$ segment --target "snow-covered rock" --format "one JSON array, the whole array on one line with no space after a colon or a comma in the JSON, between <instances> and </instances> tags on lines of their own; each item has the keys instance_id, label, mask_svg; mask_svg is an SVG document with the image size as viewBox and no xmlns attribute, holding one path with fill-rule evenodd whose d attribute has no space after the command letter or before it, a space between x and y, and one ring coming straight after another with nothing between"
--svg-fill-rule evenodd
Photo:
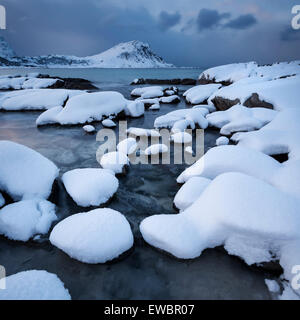
<instances>
[{"instance_id":1,"label":"snow-covered rock","mask_svg":"<svg viewBox=\"0 0 300 320\"><path fill-rule=\"evenodd\" d=\"M208 121L210 126L216 127L221 129L220 133L224 135L231 135L232 133L244 131L252 131L257 130L261 128L274 119L278 112L276 111L264 108L248 108L241 105L236 105L225 111L220 111L209 114L205 117Z\"/></svg>"},{"instance_id":2,"label":"snow-covered rock","mask_svg":"<svg viewBox=\"0 0 300 320\"><path fill-rule=\"evenodd\" d=\"M62 180L66 189L68 193L77 204L78 205L84 207L95 206L99 206L108 202L116 192L119 186L118 180L110 171L102 169L87 168L83 169L77 169L66 172L62 177Z\"/></svg>"},{"instance_id":3,"label":"snow-covered rock","mask_svg":"<svg viewBox=\"0 0 300 320\"><path fill-rule=\"evenodd\" d=\"M256 77L252 82L250 78L245 80L243 79L229 86L220 89L209 97L208 102L210 104L214 102L216 98L220 98L232 101L234 101L236 105L238 102L245 105L252 96L253 94L257 94L260 101L272 105L275 110L283 110L287 108L298 108L298 102L300 99L300 92L298 89L300 85L300 75L281 79L267 81L263 81L264 78L259 78L262 80L258 81Z\"/></svg>"},{"instance_id":4,"label":"snow-covered rock","mask_svg":"<svg viewBox=\"0 0 300 320\"><path fill-rule=\"evenodd\" d=\"M72 300L68 290L65 288L63 283L56 275L43 270L32 270L28 271L20 272L10 276L5 277L6 289L4 290L0 290L0 300Z\"/></svg>"},{"instance_id":5,"label":"snow-covered rock","mask_svg":"<svg viewBox=\"0 0 300 320\"><path fill-rule=\"evenodd\" d=\"M71 257L85 263L89 263L93 264L102 263L112 260L118 257L123 253L131 248L134 240L130 226L125 217L120 213L111 209L106 208L104 209L98 209L85 213L81 213L70 216L55 226L50 236L50 242L62 250Z\"/></svg>"},{"instance_id":6,"label":"snow-covered rock","mask_svg":"<svg viewBox=\"0 0 300 320\"><path fill-rule=\"evenodd\" d=\"M151 99L161 97L164 95L163 88L160 86L147 86L149 87L145 87L135 88L136 89L132 90L131 95L135 97L140 97L145 100L146 99Z\"/></svg>"},{"instance_id":7,"label":"snow-covered rock","mask_svg":"<svg viewBox=\"0 0 300 320\"><path fill-rule=\"evenodd\" d=\"M34 236L38 234L44 234L48 232L51 225L57 218L55 212L55 205L47 201L43 200L26 200L18 202L6 206L0 210L0 234L1 234L12 240L27 241Z\"/></svg>"},{"instance_id":8,"label":"snow-covered rock","mask_svg":"<svg viewBox=\"0 0 300 320\"><path fill-rule=\"evenodd\" d=\"M0 141L0 190L4 191L17 201L23 199L43 198L47 199L51 193L52 185L58 174L59 170L51 161L35 151L25 146L9 141Z\"/></svg>"},{"instance_id":9,"label":"snow-covered rock","mask_svg":"<svg viewBox=\"0 0 300 320\"><path fill-rule=\"evenodd\" d=\"M148 108L150 109L148 110L160 110L160 105L158 104L154 104Z\"/></svg>"},{"instance_id":10,"label":"snow-covered rock","mask_svg":"<svg viewBox=\"0 0 300 320\"><path fill-rule=\"evenodd\" d=\"M242 79L250 77L263 77L271 80L293 75L294 74L300 74L300 69L299 64L296 60L291 62L287 62L275 63L271 65L264 66L260 66L255 62L241 63L237 63L225 65L220 66L208 69L201 73L199 77L200 81L217 82L235 82Z\"/></svg>"},{"instance_id":11,"label":"snow-covered rock","mask_svg":"<svg viewBox=\"0 0 300 320\"><path fill-rule=\"evenodd\" d=\"M179 103L180 101L180 97L177 95L171 95L169 96L160 98L159 101L160 103L164 104Z\"/></svg>"},{"instance_id":12,"label":"snow-covered rock","mask_svg":"<svg viewBox=\"0 0 300 320\"><path fill-rule=\"evenodd\" d=\"M126 115L132 117L136 118L141 116L144 115L145 111L144 103L143 103L139 101L131 101L127 100L127 103L124 110Z\"/></svg>"},{"instance_id":13,"label":"snow-covered rock","mask_svg":"<svg viewBox=\"0 0 300 320\"><path fill-rule=\"evenodd\" d=\"M160 133L156 130L152 129L148 129L132 127L128 129L127 128L127 133L130 135L138 137L142 136L153 137L160 137Z\"/></svg>"},{"instance_id":14,"label":"snow-covered rock","mask_svg":"<svg viewBox=\"0 0 300 320\"><path fill-rule=\"evenodd\" d=\"M203 103L213 94L222 86L219 84L208 84L206 85L201 85L193 87L186 91L183 95L186 99L186 101L190 103L195 105Z\"/></svg>"},{"instance_id":15,"label":"snow-covered rock","mask_svg":"<svg viewBox=\"0 0 300 320\"><path fill-rule=\"evenodd\" d=\"M180 109L159 117L155 119L154 126L156 128L174 128L174 132L177 130L183 131L187 128L195 129L197 124L201 129L206 129L208 126L208 121L205 117L209 111L204 108L199 108L195 109Z\"/></svg>"},{"instance_id":16,"label":"snow-covered rock","mask_svg":"<svg viewBox=\"0 0 300 320\"><path fill-rule=\"evenodd\" d=\"M22 89L37 89L46 88L50 87L59 81L62 81L58 79L45 78L47 79L39 78L37 78L33 77L35 78L29 78L23 82Z\"/></svg>"},{"instance_id":17,"label":"snow-covered rock","mask_svg":"<svg viewBox=\"0 0 300 320\"><path fill-rule=\"evenodd\" d=\"M83 125L83 130L87 133L94 133L96 130L94 126L90 125L85 125L84 127Z\"/></svg>"},{"instance_id":18,"label":"snow-covered rock","mask_svg":"<svg viewBox=\"0 0 300 320\"><path fill-rule=\"evenodd\" d=\"M127 100L120 93L107 91L108 92L102 92L88 93L76 96L69 100L66 105L63 109L57 116L57 122L62 125L67 124L71 124L88 123L94 121L100 121L104 116L107 117L111 115L116 115L122 111L123 111L127 104Z\"/></svg>"},{"instance_id":19,"label":"snow-covered rock","mask_svg":"<svg viewBox=\"0 0 300 320\"><path fill-rule=\"evenodd\" d=\"M113 170L112 171L117 174L123 173L124 169L124 167L129 165L130 163L129 158L124 153L120 152L110 152L103 155L100 161L100 163L103 169Z\"/></svg>"},{"instance_id":20,"label":"snow-covered rock","mask_svg":"<svg viewBox=\"0 0 300 320\"><path fill-rule=\"evenodd\" d=\"M221 146L212 148L200 159L194 164L185 170L177 179L177 183L183 183L195 176L199 176L212 179L223 173L230 172L241 172L263 180L269 182L272 176L276 174L281 167L280 163L274 159L260 152L243 147L231 145Z\"/></svg>"},{"instance_id":21,"label":"snow-covered rock","mask_svg":"<svg viewBox=\"0 0 300 320\"><path fill-rule=\"evenodd\" d=\"M145 149L144 153L148 156L152 155L156 155L162 153L164 153L168 152L169 149L168 148L165 144L154 144Z\"/></svg>"},{"instance_id":22,"label":"snow-covered rock","mask_svg":"<svg viewBox=\"0 0 300 320\"><path fill-rule=\"evenodd\" d=\"M181 188L176 195L174 199L174 203L176 207L180 210L184 210L194 203L200 196L207 186L208 186L212 180L201 177L194 177L190 179L181 187Z\"/></svg>"},{"instance_id":23,"label":"snow-covered rock","mask_svg":"<svg viewBox=\"0 0 300 320\"><path fill-rule=\"evenodd\" d=\"M177 144L188 144L192 142L192 138L191 134L190 134L186 132L179 132L172 134L170 140Z\"/></svg>"},{"instance_id":24,"label":"snow-covered rock","mask_svg":"<svg viewBox=\"0 0 300 320\"><path fill-rule=\"evenodd\" d=\"M226 137L219 137L216 141L216 146L228 145L229 143L229 139Z\"/></svg>"},{"instance_id":25,"label":"snow-covered rock","mask_svg":"<svg viewBox=\"0 0 300 320\"><path fill-rule=\"evenodd\" d=\"M192 107L193 109L204 108L208 110L210 112L215 112L216 110L215 106L213 104L205 105L201 104L203 105L196 105Z\"/></svg>"},{"instance_id":26,"label":"snow-covered rock","mask_svg":"<svg viewBox=\"0 0 300 320\"><path fill-rule=\"evenodd\" d=\"M38 117L36 121L36 125L39 126L51 124L55 124L57 122L56 119L57 115L63 110L63 107L59 106L55 107L54 107L44 112Z\"/></svg>"},{"instance_id":27,"label":"snow-covered rock","mask_svg":"<svg viewBox=\"0 0 300 320\"><path fill-rule=\"evenodd\" d=\"M84 91L76 90L54 89L30 89L26 90L15 91L6 93L0 93L0 109L8 111L25 110L47 110L59 106L63 106L65 102L70 98L85 93Z\"/></svg>"},{"instance_id":28,"label":"snow-covered rock","mask_svg":"<svg viewBox=\"0 0 300 320\"><path fill-rule=\"evenodd\" d=\"M130 155L134 153L136 150L138 145L136 141L136 139L130 137L130 138L125 139L118 144L117 146L117 150L122 153L126 155Z\"/></svg>"},{"instance_id":29,"label":"snow-covered rock","mask_svg":"<svg viewBox=\"0 0 300 320\"><path fill-rule=\"evenodd\" d=\"M251 132L243 132L234 134L231 139L236 142L241 146L257 150L269 155L283 154L288 153L289 155L289 159L300 159L300 130L299 126L300 116L300 112L299 108L291 108L278 113L274 120L259 130Z\"/></svg>"},{"instance_id":30,"label":"snow-covered rock","mask_svg":"<svg viewBox=\"0 0 300 320\"><path fill-rule=\"evenodd\" d=\"M177 215L158 215L147 218L141 223L140 227L143 237L149 244L166 251L180 258L188 259L198 257L204 249L223 245L230 254L240 256L248 265L271 261L279 257L281 250L286 243L291 242L300 237L299 229L300 221L298 212L299 200L280 191L267 183L244 174L231 172L219 176L214 180L210 184L196 201L181 214Z\"/></svg>"},{"instance_id":31,"label":"snow-covered rock","mask_svg":"<svg viewBox=\"0 0 300 320\"><path fill-rule=\"evenodd\" d=\"M106 119L102 121L102 125L105 127L112 128L112 127L116 127L116 125L114 121L110 119Z\"/></svg>"}]
</instances>

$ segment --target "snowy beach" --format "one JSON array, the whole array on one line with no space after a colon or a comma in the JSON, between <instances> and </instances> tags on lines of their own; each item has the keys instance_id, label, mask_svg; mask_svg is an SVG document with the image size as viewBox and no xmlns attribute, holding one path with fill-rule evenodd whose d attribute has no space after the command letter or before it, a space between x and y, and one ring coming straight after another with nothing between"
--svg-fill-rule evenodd
<instances>
[{"instance_id":1,"label":"snowy beach","mask_svg":"<svg viewBox=\"0 0 300 320\"><path fill-rule=\"evenodd\" d=\"M299 292L292 287L294 265L300 265L299 245L300 241L299 197L300 148L299 139L299 105L300 61L261 67L254 62L222 66L206 70L194 69L0 69L0 166L0 224L0 264L4 265L9 276L28 270L42 270L57 275L69 293L65 292L56 279L52 280L60 298L85 299L279 299L300 298ZM125 159L126 169L113 165L112 154L101 160L102 169L96 158L99 143L96 139L96 131L108 127L119 133L118 118L121 113L134 136L156 134L154 129L169 128L172 134L172 145L187 143L195 139L195 129L204 129L204 156L193 165L159 164L131 165ZM58 80L54 77L87 79L100 90L48 89ZM197 85L130 85L134 79L197 79ZM115 150L125 158L130 155L134 141L128 140ZM145 151L146 155L169 151L165 145L159 144ZM50 75L48 79L37 77L38 73ZM184 133L185 128L193 130L193 134ZM194 140L188 152L193 152L195 145Z\"/></svg>"}]
</instances>

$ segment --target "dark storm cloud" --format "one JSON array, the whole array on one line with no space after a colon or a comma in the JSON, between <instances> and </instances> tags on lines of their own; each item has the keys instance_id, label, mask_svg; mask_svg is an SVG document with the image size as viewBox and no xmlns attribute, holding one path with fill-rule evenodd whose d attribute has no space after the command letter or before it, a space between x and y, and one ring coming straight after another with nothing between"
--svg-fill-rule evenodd
<instances>
[{"instance_id":1,"label":"dark storm cloud","mask_svg":"<svg viewBox=\"0 0 300 320\"><path fill-rule=\"evenodd\" d=\"M201 9L196 20L198 29L200 31L202 31L206 29L211 29L217 26L219 26L222 20L230 17L230 13L220 13L216 10L205 9Z\"/></svg>"},{"instance_id":2,"label":"dark storm cloud","mask_svg":"<svg viewBox=\"0 0 300 320\"><path fill-rule=\"evenodd\" d=\"M181 19L181 15L177 12L173 14L165 11L162 11L159 16L159 24L160 28L164 31L169 29L176 25L180 22Z\"/></svg>"},{"instance_id":3,"label":"dark storm cloud","mask_svg":"<svg viewBox=\"0 0 300 320\"><path fill-rule=\"evenodd\" d=\"M257 20L254 15L250 14L244 14L246 15L241 15L238 17L229 21L229 22L225 24L225 28L226 27L234 29L246 29L251 27L257 23Z\"/></svg>"}]
</instances>

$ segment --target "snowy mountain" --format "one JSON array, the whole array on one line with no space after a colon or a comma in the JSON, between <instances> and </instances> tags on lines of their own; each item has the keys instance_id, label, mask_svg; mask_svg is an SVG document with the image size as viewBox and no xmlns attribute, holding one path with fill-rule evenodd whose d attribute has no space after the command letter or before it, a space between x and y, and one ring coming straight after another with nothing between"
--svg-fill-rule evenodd
<instances>
[{"instance_id":1,"label":"snowy mountain","mask_svg":"<svg viewBox=\"0 0 300 320\"><path fill-rule=\"evenodd\" d=\"M15 53L4 39L5 38L0 38L0 66L45 67L69 67L102 68L169 68L174 66L165 62L161 57L154 53L148 44L138 41L132 41L124 43L121 43L102 53L95 55L86 57L82 57L59 55L54 55L31 57L17 57Z\"/></svg>"}]
</instances>

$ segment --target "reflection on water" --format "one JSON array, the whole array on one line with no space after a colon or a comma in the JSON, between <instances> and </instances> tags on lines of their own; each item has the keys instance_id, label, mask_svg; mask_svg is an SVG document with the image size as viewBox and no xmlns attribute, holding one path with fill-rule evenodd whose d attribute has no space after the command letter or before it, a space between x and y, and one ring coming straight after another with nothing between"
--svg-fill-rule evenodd
<instances>
[{"instance_id":1,"label":"reflection on water","mask_svg":"<svg viewBox=\"0 0 300 320\"><path fill-rule=\"evenodd\" d=\"M139 224L145 217L156 214L174 214L173 199L179 188L175 179L184 170L185 165L137 165L131 167L127 175L119 178L120 186L116 195L108 206L123 213L130 222L135 238L135 247L118 261L102 265L89 265L73 260L49 243L47 235L37 242L19 243L0 238L0 264L5 266L8 275L30 269L43 269L57 274L68 288L73 299L269 299L269 294L264 283L265 276L262 272L250 268L237 258L228 255L221 249L206 250L200 258L189 261L180 261L145 244L139 231ZM35 121L39 112L15 112L11 113L0 113L0 140L7 139L27 145L53 161L61 170L60 174L75 168L99 167L96 158L96 151L99 145L95 135L85 134L81 127L52 127L36 128ZM72 214L91 210L78 207L67 194L62 184L58 182L56 186L56 196L51 199L57 206L57 213L60 220ZM128 126L152 128L156 117L181 107L185 107L185 102L178 105L162 105L161 111L147 111L144 117L137 119L128 119ZM219 133L206 129L205 138L205 150L213 146ZM119 90L128 97L131 87L123 85ZM99 123L95 125L98 131L103 126Z\"/></svg>"}]
</instances>

